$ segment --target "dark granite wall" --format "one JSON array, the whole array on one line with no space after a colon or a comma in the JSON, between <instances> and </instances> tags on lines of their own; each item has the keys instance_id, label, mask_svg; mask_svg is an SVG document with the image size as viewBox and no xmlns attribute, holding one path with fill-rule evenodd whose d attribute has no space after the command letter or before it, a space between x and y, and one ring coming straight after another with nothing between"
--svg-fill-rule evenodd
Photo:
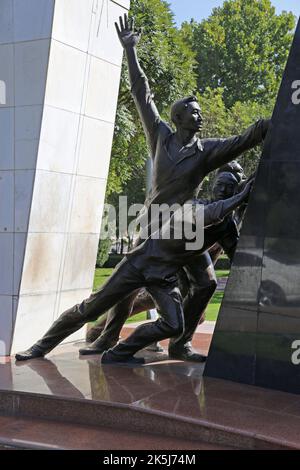
<instances>
[{"instance_id":1,"label":"dark granite wall","mask_svg":"<svg viewBox=\"0 0 300 470\"><path fill-rule=\"evenodd\" d=\"M299 22L278 97L272 120L272 127L267 137L255 184L242 231L240 240L223 301L205 371L206 376L217 377L254 385L300 393L300 22Z\"/></svg>"}]
</instances>

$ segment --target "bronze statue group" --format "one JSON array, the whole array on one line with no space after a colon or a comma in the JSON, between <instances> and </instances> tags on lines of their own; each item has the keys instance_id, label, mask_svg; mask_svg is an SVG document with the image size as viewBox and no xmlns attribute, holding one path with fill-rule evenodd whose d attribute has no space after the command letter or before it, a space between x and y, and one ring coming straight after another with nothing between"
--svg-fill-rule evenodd
<instances>
[{"instance_id":1,"label":"bronze statue group","mask_svg":"<svg viewBox=\"0 0 300 470\"><path fill-rule=\"evenodd\" d=\"M152 190L145 204L150 219L152 205L185 206L189 209L186 215L195 227L200 220L204 225L204 241L202 245L187 249L187 244L191 242L183 233L181 238L163 236L166 232L174 233L178 214L174 214L151 232L152 223L147 225L148 237L137 241L134 249L126 255L104 286L81 303L64 312L40 340L27 350L16 355L16 359L20 361L44 356L66 338L87 323L98 320L99 324L95 330L100 333L95 341L87 347L80 350L81 355L102 354L101 363L144 364L144 359L134 357L137 352L153 343L169 338L169 358L203 363L207 358L193 350L191 342L197 327L204 319L205 310L217 286L214 264L223 250L232 261L239 237L239 228L254 179L246 180L241 167L234 159L263 141L269 128L269 120L260 120L242 134L224 139L217 138L199 139L198 134L202 128L203 120L200 107L196 97L192 96L177 101L171 108L171 119L176 129L175 133L161 118L154 102L148 81L139 63L137 52L141 31L136 31L133 21L125 15L116 26L118 35L127 57L132 93L147 139L153 161ZM158 320L140 325L126 340L119 341L120 331L129 316L143 309L156 306L159 313ZM214 170L218 170L213 190L213 202L208 202L197 199L201 184L206 176ZM106 321L101 325L101 315Z\"/></svg>"}]
</instances>

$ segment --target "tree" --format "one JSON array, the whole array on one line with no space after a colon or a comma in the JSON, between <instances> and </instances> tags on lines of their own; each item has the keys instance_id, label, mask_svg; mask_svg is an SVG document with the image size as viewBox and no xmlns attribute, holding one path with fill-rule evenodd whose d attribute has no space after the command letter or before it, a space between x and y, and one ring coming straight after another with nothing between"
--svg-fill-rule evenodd
<instances>
[{"instance_id":1,"label":"tree","mask_svg":"<svg viewBox=\"0 0 300 470\"><path fill-rule=\"evenodd\" d=\"M272 115L273 103L262 104L255 102L236 102L232 108L227 108L224 99L224 89L220 88L213 89L207 88L204 93L198 93L199 102L201 106L204 119L204 125L202 133L202 137L226 137L238 134L245 130L258 119ZM251 175L257 167L263 147L259 146L246 152L238 159L245 170L246 175ZM208 176L204 181L202 186L201 197L206 198L210 198L215 173Z\"/></svg>"},{"instance_id":2,"label":"tree","mask_svg":"<svg viewBox=\"0 0 300 470\"><path fill-rule=\"evenodd\" d=\"M108 237L107 239L99 241L98 250L97 256L96 267L99 268L103 267L109 258L109 254L112 243L112 242Z\"/></svg>"},{"instance_id":3,"label":"tree","mask_svg":"<svg viewBox=\"0 0 300 470\"><path fill-rule=\"evenodd\" d=\"M189 23L183 23L181 30L181 35L194 51L197 59L197 80L199 92L199 100L201 104L205 120L204 137L227 136L237 134L244 130L259 118L271 116L274 106L277 93L282 77L293 36L295 21L293 14L284 12L278 16L269 0L229 0L224 2L223 7L215 8L209 18L198 23L193 20ZM246 153L239 159L245 170L246 174L251 174L257 166L261 153L261 148L257 147ZM202 195L209 198L214 175L210 175L204 182Z\"/></svg>"},{"instance_id":4,"label":"tree","mask_svg":"<svg viewBox=\"0 0 300 470\"><path fill-rule=\"evenodd\" d=\"M210 17L199 24L193 21L189 24L185 23L182 28L185 37L196 52L198 65L197 70L199 91L203 92L209 87L213 89L223 88L226 107L232 107L237 101L265 103L275 99L284 70L292 39L295 26L295 18L292 13L283 12L278 16L270 0L228 0L220 7L214 9Z\"/></svg>"}]
</instances>

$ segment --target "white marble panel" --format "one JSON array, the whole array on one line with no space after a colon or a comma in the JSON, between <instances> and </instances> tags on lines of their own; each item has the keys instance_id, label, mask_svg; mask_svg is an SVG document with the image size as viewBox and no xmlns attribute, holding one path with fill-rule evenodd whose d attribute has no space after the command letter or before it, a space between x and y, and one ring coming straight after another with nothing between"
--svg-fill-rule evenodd
<instances>
[{"instance_id":1,"label":"white marble panel","mask_svg":"<svg viewBox=\"0 0 300 470\"><path fill-rule=\"evenodd\" d=\"M100 233L101 222L106 186L106 181L94 178L77 176L75 186L70 227L69 233L96 234Z\"/></svg>"},{"instance_id":2,"label":"white marble panel","mask_svg":"<svg viewBox=\"0 0 300 470\"><path fill-rule=\"evenodd\" d=\"M14 38L13 11L13 0L1 0L1 5L0 3L1 8L0 23L0 44L3 43L9 43L13 42Z\"/></svg>"},{"instance_id":3,"label":"white marble panel","mask_svg":"<svg viewBox=\"0 0 300 470\"><path fill-rule=\"evenodd\" d=\"M13 261L14 239L14 234L8 234L0 233L0 295L12 295L13 291Z\"/></svg>"},{"instance_id":4,"label":"white marble panel","mask_svg":"<svg viewBox=\"0 0 300 470\"><path fill-rule=\"evenodd\" d=\"M14 232L14 171L0 171L0 232Z\"/></svg>"},{"instance_id":5,"label":"white marble panel","mask_svg":"<svg viewBox=\"0 0 300 470\"><path fill-rule=\"evenodd\" d=\"M9 193L15 207L15 217L9 222L15 233L1 233L1 208L0 213L0 247L1 259L0 296L8 294L10 300L10 326L16 318L13 352L26 348L43 335L56 317L66 309L90 295L93 279L110 156L120 77L122 49L118 42L113 23L128 5L129 0L10 0L0 0L2 13L5 17L0 17L0 101L5 96L5 103L0 111L0 138L5 154L1 161L0 171L7 170L5 186L15 162L14 184L11 191L4 190L6 199ZM4 327L7 338L6 350L8 350L12 328L0 321L0 330ZM66 342L85 338L85 328L67 338ZM12 38L11 10L14 6L14 34ZM16 44L3 43L9 36ZM18 306L15 318L12 310ZM14 119L16 132L12 133ZM56 19L53 26L53 11ZM71 217L68 228L68 213Z\"/></svg>"},{"instance_id":6,"label":"white marble panel","mask_svg":"<svg viewBox=\"0 0 300 470\"><path fill-rule=\"evenodd\" d=\"M87 53L89 40L91 19L92 19L92 11L94 0L60 0L56 2L53 29L53 38L64 43L81 50Z\"/></svg>"},{"instance_id":7,"label":"white marble panel","mask_svg":"<svg viewBox=\"0 0 300 470\"><path fill-rule=\"evenodd\" d=\"M15 106L38 105L43 104L44 100L49 54L50 41L46 39L44 40L31 41L15 44Z\"/></svg>"},{"instance_id":8,"label":"white marble panel","mask_svg":"<svg viewBox=\"0 0 300 470\"><path fill-rule=\"evenodd\" d=\"M98 177L103 179L107 179L110 162L112 143L114 131L114 125L103 121L99 121L95 119L84 117L83 126L79 151L79 156L77 172L80 175Z\"/></svg>"},{"instance_id":9,"label":"white marble panel","mask_svg":"<svg viewBox=\"0 0 300 470\"><path fill-rule=\"evenodd\" d=\"M71 290L84 288L88 289L92 289L93 285L95 267L97 255L99 235L84 235L80 234L76 235L70 234L68 239L63 277L62 290Z\"/></svg>"},{"instance_id":10,"label":"white marble panel","mask_svg":"<svg viewBox=\"0 0 300 470\"><path fill-rule=\"evenodd\" d=\"M25 251L27 235L24 233L15 233L14 236L14 257L13 262L14 266L13 269L13 294L18 295L19 293L21 278L23 266Z\"/></svg>"},{"instance_id":11,"label":"white marble panel","mask_svg":"<svg viewBox=\"0 0 300 470\"><path fill-rule=\"evenodd\" d=\"M13 0L14 6L14 27L15 31L14 38L15 42L28 41L50 38L52 30L53 14L55 0Z\"/></svg>"},{"instance_id":12,"label":"white marble panel","mask_svg":"<svg viewBox=\"0 0 300 470\"><path fill-rule=\"evenodd\" d=\"M53 292L52 294L21 296L19 300L18 311L15 328L14 339L12 349L12 354L28 348L44 335L53 322L55 305L57 294Z\"/></svg>"},{"instance_id":13,"label":"white marble panel","mask_svg":"<svg viewBox=\"0 0 300 470\"><path fill-rule=\"evenodd\" d=\"M77 304L80 304L82 301L90 296L91 290L87 289L79 289L71 291L61 292L59 301L58 306L58 310L55 319L59 317L63 312ZM86 326L85 326L64 340L63 343L68 343L85 339L86 333Z\"/></svg>"},{"instance_id":14,"label":"white marble panel","mask_svg":"<svg viewBox=\"0 0 300 470\"><path fill-rule=\"evenodd\" d=\"M0 111L0 135L1 149L0 166L0 170L10 170L14 169L14 108L2 108Z\"/></svg>"},{"instance_id":15,"label":"white marble panel","mask_svg":"<svg viewBox=\"0 0 300 470\"><path fill-rule=\"evenodd\" d=\"M56 108L45 106L43 117L43 122L40 139L39 154L37 165L38 169L68 173L74 173L74 169L76 161L76 155L77 139L79 128L79 115L74 113Z\"/></svg>"},{"instance_id":16,"label":"white marble panel","mask_svg":"<svg viewBox=\"0 0 300 470\"><path fill-rule=\"evenodd\" d=\"M33 170L19 170L15 172L15 232L27 232L30 212L32 198L33 188L35 173Z\"/></svg>"},{"instance_id":17,"label":"white marble panel","mask_svg":"<svg viewBox=\"0 0 300 470\"><path fill-rule=\"evenodd\" d=\"M104 2L99 2L99 6L98 10L94 16L93 20L90 46L88 51L93 55L119 66L121 65L123 53L123 49L119 40L115 27L115 22L119 22L119 17L124 15L127 10L113 2L105 0Z\"/></svg>"},{"instance_id":18,"label":"white marble panel","mask_svg":"<svg viewBox=\"0 0 300 470\"><path fill-rule=\"evenodd\" d=\"M15 105L14 94L14 46L11 44L6 44L4 45L0 45L0 62L1 66L0 71L0 107L11 107Z\"/></svg>"},{"instance_id":19,"label":"white marble panel","mask_svg":"<svg viewBox=\"0 0 300 470\"><path fill-rule=\"evenodd\" d=\"M37 155L38 150L42 116L42 106L26 106L24 107L19 107L15 108L15 168L22 170L35 169L36 165Z\"/></svg>"},{"instance_id":20,"label":"white marble panel","mask_svg":"<svg viewBox=\"0 0 300 470\"><path fill-rule=\"evenodd\" d=\"M47 233L39 234L29 233L27 240L26 249L20 294L23 295L47 293L56 292L58 283L61 260L64 244L64 234L51 234Z\"/></svg>"},{"instance_id":21,"label":"white marble panel","mask_svg":"<svg viewBox=\"0 0 300 470\"><path fill-rule=\"evenodd\" d=\"M9 355L10 351L11 340L12 334L13 325L12 316L12 296L0 296L0 357L3 356Z\"/></svg>"},{"instance_id":22,"label":"white marble panel","mask_svg":"<svg viewBox=\"0 0 300 470\"><path fill-rule=\"evenodd\" d=\"M53 40L52 42L50 55L46 95L45 103L52 106L77 113L80 113L81 109L84 85L87 55L83 52L66 45Z\"/></svg>"},{"instance_id":23,"label":"white marble panel","mask_svg":"<svg viewBox=\"0 0 300 470\"><path fill-rule=\"evenodd\" d=\"M70 199L72 176L67 174L52 172L47 172L39 170L36 173L33 196L30 217L29 232L58 233L64 233L66 226L66 221Z\"/></svg>"},{"instance_id":24,"label":"white marble panel","mask_svg":"<svg viewBox=\"0 0 300 470\"><path fill-rule=\"evenodd\" d=\"M92 57L91 60L86 102L85 113L88 116L113 123L115 119L119 88L119 83L121 71L121 68L99 59Z\"/></svg>"}]
</instances>

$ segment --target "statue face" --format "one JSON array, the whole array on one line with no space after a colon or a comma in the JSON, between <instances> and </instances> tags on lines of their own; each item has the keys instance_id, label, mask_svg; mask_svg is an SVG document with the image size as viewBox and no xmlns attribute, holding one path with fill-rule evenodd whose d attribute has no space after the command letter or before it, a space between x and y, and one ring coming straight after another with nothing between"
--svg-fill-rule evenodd
<instances>
[{"instance_id":1,"label":"statue face","mask_svg":"<svg viewBox=\"0 0 300 470\"><path fill-rule=\"evenodd\" d=\"M247 178L246 177L244 173L244 171L241 165L237 162L232 162L232 172L237 179L239 183L240 183Z\"/></svg>"},{"instance_id":2,"label":"statue face","mask_svg":"<svg viewBox=\"0 0 300 470\"><path fill-rule=\"evenodd\" d=\"M179 126L181 128L198 132L202 129L203 125L203 118L201 113L201 109L198 103L196 102L190 102L180 115Z\"/></svg>"},{"instance_id":3,"label":"statue face","mask_svg":"<svg viewBox=\"0 0 300 470\"><path fill-rule=\"evenodd\" d=\"M214 195L216 200L222 200L227 199L231 197L235 194L236 189L236 185L233 183L226 183L228 184L222 183L217 183L217 184L214 189Z\"/></svg>"},{"instance_id":4,"label":"statue face","mask_svg":"<svg viewBox=\"0 0 300 470\"><path fill-rule=\"evenodd\" d=\"M220 176L219 177L215 182L213 189L213 196L215 200L222 200L227 199L233 196L236 192L238 188L238 182L234 176L229 174L228 175L224 174Z\"/></svg>"}]
</instances>

